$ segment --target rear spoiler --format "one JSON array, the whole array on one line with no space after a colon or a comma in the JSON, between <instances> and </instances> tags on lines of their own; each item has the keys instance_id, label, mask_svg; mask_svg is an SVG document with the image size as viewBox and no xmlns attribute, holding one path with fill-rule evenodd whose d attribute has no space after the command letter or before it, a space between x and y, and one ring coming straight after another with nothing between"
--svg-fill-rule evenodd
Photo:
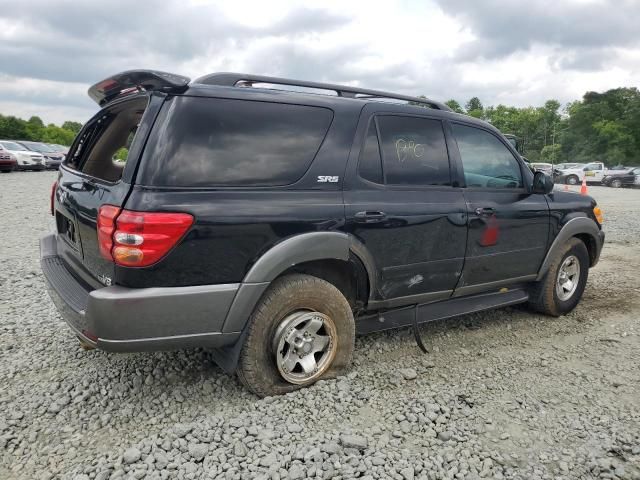
<instances>
[{"instance_id":1,"label":"rear spoiler","mask_svg":"<svg viewBox=\"0 0 640 480\"><path fill-rule=\"evenodd\" d=\"M183 76L160 71L150 70L128 70L114 75L97 83L88 89L88 94L98 105L103 106L120 96L140 91L158 91L176 93L184 92L188 87L191 78Z\"/></svg>"}]
</instances>

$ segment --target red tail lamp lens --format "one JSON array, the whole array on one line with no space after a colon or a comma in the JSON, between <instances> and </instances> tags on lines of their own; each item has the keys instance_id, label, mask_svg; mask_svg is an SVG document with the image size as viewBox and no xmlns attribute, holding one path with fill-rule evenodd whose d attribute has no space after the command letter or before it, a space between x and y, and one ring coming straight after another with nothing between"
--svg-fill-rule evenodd
<instances>
[{"instance_id":1,"label":"red tail lamp lens","mask_svg":"<svg viewBox=\"0 0 640 480\"><path fill-rule=\"evenodd\" d=\"M113 246L113 234L115 227L115 220L120 211L119 207L111 205L102 205L99 210L97 222L97 234L100 254L108 260L113 261L111 253Z\"/></svg>"},{"instance_id":2,"label":"red tail lamp lens","mask_svg":"<svg viewBox=\"0 0 640 480\"><path fill-rule=\"evenodd\" d=\"M105 218L104 227L104 235L109 235L109 242L104 241L104 247L109 249L108 258L123 266L142 267L154 264L167 254L185 234L193 222L193 216L189 214L168 212L141 212L122 210L118 215L118 211L107 210L107 216L113 219L109 225ZM101 224L99 220L98 225L99 237L101 233ZM103 252L102 241L100 241L101 252ZM118 209L112 206L104 206L100 209L107 207Z\"/></svg>"}]
</instances>

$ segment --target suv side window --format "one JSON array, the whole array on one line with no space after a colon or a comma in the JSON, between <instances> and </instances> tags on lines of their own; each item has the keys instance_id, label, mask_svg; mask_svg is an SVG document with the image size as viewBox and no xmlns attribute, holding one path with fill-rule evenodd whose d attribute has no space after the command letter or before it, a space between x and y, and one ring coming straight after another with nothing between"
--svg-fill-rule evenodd
<instances>
[{"instance_id":1,"label":"suv side window","mask_svg":"<svg viewBox=\"0 0 640 480\"><path fill-rule=\"evenodd\" d=\"M522 175L518 161L503 143L490 133L484 130L464 125L453 123L452 128L458 147L463 165L465 180L467 187L493 188L523 188Z\"/></svg>"},{"instance_id":2,"label":"suv side window","mask_svg":"<svg viewBox=\"0 0 640 480\"><path fill-rule=\"evenodd\" d=\"M141 183L159 186L201 187L228 186L272 186L292 184L299 180L309 168L321 145L333 119L333 112L326 108L300 105L255 101L184 96L174 98L171 104L164 106L165 118L149 139L144 155L145 169Z\"/></svg>"},{"instance_id":3,"label":"suv side window","mask_svg":"<svg viewBox=\"0 0 640 480\"><path fill-rule=\"evenodd\" d=\"M438 120L416 117L383 115L376 117L380 133L380 142L382 154L385 183L392 185L450 185L450 175L448 153L442 123Z\"/></svg>"}]
</instances>

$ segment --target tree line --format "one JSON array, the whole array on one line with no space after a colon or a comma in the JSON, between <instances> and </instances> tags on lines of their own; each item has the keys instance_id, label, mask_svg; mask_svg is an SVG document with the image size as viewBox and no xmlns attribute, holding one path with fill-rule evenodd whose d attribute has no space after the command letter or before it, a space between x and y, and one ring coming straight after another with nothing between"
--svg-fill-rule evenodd
<instances>
[{"instance_id":1,"label":"tree line","mask_svg":"<svg viewBox=\"0 0 640 480\"><path fill-rule=\"evenodd\" d=\"M478 97L471 98L463 107L454 98L446 102L453 111L488 121L504 133L511 133L518 137L521 153L533 162L540 161L554 163L603 161L607 166L640 164L640 91L636 88L615 88L602 93L587 92L582 99L569 103L563 109L557 100L549 100L541 107L516 107L501 105L485 107ZM80 122L66 121L60 126L52 124L45 125L37 115L26 120L0 115L0 139L29 140L70 145L82 126Z\"/></svg>"},{"instance_id":2,"label":"tree line","mask_svg":"<svg viewBox=\"0 0 640 480\"><path fill-rule=\"evenodd\" d=\"M45 125L41 118L37 116L33 116L26 120L21 119L14 116L5 116L0 113L0 139L34 141L64 145L69 146L82 127L82 123L71 121L66 121L60 126L53 124Z\"/></svg>"},{"instance_id":3,"label":"tree line","mask_svg":"<svg viewBox=\"0 0 640 480\"><path fill-rule=\"evenodd\" d=\"M640 93L636 87L612 89L602 93L594 92L587 92L582 99L569 103L563 109L557 100L548 100L542 107L526 107L520 108L501 105L484 107L480 99L476 97L471 98L463 107L454 99L445 102L452 110L488 121L504 133L516 134L521 146L521 153L531 161L538 161L551 163L600 161L609 166L640 164Z\"/></svg>"}]
</instances>

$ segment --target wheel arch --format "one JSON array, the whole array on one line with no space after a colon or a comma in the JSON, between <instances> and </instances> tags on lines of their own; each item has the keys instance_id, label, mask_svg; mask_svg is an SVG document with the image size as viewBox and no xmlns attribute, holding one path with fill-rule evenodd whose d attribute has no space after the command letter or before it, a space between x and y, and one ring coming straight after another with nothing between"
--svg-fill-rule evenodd
<instances>
[{"instance_id":1,"label":"wheel arch","mask_svg":"<svg viewBox=\"0 0 640 480\"><path fill-rule=\"evenodd\" d=\"M556 254L569 239L575 237L581 240L585 245L589 253L590 262L590 266L594 266L598 262L600 247L600 230L595 221L587 217L577 217L571 219L565 224L557 235L547 253L538 272L536 280L540 281L547 272Z\"/></svg>"},{"instance_id":2,"label":"wheel arch","mask_svg":"<svg viewBox=\"0 0 640 480\"><path fill-rule=\"evenodd\" d=\"M343 294L352 295L353 300L352 307L357 309L360 303L366 304L377 286L376 268L372 257L362 242L353 236L342 232L310 232L287 238L269 249L255 262L243 279L225 319L223 332L242 332L236 344L226 347L212 350L212 354L218 365L229 373L233 373L237 365L241 349L245 339L248 320L255 307L273 280L287 273L306 273L320 277L335 285ZM346 281L353 273L355 281L355 286Z\"/></svg>"},{"instance_id":3,"label":"wheel arch","mask_svg":"<svg viewBox=\"0 0 640 480\"><path fill-rule=\"evenodd\" d=\"M365 246L354 236L341 232L309 232L285 239L267 250L253 265L245 276L230 308L224 324L223 332L235 332L242 331L250 315L260 298L271 282L280 276L289 272L308 273L329 281L342 291L349 294L352 290L353 306L357 307L359 301L365 305L377 286L376 270L371 256ZM347 280L351 274L356 285L349 285Z\"/></svg>"}]
</instances>

